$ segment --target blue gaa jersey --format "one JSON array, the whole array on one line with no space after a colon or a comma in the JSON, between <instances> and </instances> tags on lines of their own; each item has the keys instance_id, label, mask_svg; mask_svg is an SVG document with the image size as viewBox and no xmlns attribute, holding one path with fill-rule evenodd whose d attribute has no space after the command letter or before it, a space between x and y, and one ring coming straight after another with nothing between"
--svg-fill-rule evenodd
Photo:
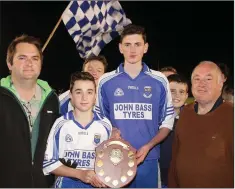
<instances>
[{"instance_id":1,"label":"blue gaa jersey","mask_svg":"<svg viewBox=\"0 0 235 189\"><path fill-rule=\"evenodd\" d=\"M138 150L140 148L155 137L160 127L166 127L172 130L174 119L174 109L172 103L172 99L167 78L160 72L149 69L147 65L143 62L143 68L139 75L133 79L125 72L122 64L114 71L105 74L100 78L98 86L98 98L97 105L99 106L101 113L105 115L111 122L113 126L120 129L122 138L130 142L130 144ZM157 144L149 153L146 159L159 159L159 148Z\"/></svg>"},{"instance_id":2,"label":"blue gaa jersey","mask_svg":"<svg viewBox=\"0 0 235 189\"><path fill-rule=\"evenodd\" d=\"M60 114L63 115L71 111L72 110L73 110L72 102L71 104L69 93L71 92L68 90L65 92L60 95L59 94L60 110ZM94 112L95 111L99 113L100 113L100 111L98 107L96 106L94 106L93 110L94 108Z\"/></svg>"},{"instance_id":3,"label":"blue gaa jersey","mask_svg":"<svg viewBox=\"0 0 235 189\"><path fill-rule=\"evenodd\" d=\"M48 138L46 150L43 163L43 171L46 176L48 174L63 164L61 162L59 159L63 159L67 162L70 162L71 165L75 165L75 169L90 170L94 170L95 152L95 148L101 143L109 138L111 133L112 127L110 122L107 118L101 117L96 113L94 111L94 117L91 123L84 128L75 120L72 111L71 111L56 120L51 130Z\"/></svg>"}]
</instances>

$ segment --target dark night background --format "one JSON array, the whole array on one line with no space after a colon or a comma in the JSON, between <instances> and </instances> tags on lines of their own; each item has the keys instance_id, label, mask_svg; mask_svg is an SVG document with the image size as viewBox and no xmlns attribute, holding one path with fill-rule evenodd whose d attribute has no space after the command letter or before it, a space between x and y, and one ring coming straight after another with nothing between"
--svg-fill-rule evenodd
<instances>
[{"instance_id":1,"label":"dark night background","mask_svg":"<svg viewBox=\"0 0 235 189\"><path fill-rule=\"evenodd\" d=\"M142 1L138 2L128 1L124 2L120 1L121 4L128 18L132 20L132 23L144 26L147 32L147 39L150 45L148 53L145 55L144 60L151 68L157 70L162 67L167 66L172 66L189 78L192 70L199 61L206 60L210 60L227 64L231 71L230 85L233 85L234 76L234 1L229 1L225 2L219 1L211 1L205 2L201 1L189 2L186 1L176 2L165 1L147 2ZM1 31L0 42L1 46L0 63L0 78L4 77L8 75L8 70L5 62L7 47L13 38L22 34L32 35L40 38L43 44L44 44L69 2L65 1L51 2L29 2L0 2L1 19L0 21ZM42 72L40 78L48 81L53 88L66 90L69 85L70 74L77 70L81 70L83 61L80 57L75 47L75 43L68 33L62 21L44 52L44 60ZM105 55L109 63L108 71L115 69L123 59L118 49L118 44L119 37L112 41L99 53Z\"/></svg>"}]
</instances>

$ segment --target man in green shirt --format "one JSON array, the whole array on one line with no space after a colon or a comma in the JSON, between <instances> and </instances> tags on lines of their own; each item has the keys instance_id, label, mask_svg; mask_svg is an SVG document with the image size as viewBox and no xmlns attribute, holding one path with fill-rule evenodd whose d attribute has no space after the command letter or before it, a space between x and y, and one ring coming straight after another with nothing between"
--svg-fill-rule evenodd
<instances>
[{"instance_id":1,"label":"man in green shirt","mask_svg":"<svg viewBox=\"0 0 235 189\"><path fill-rule=\"evenodd\" d=\"M42 167L47 138L51 128L55 120L59 115L59 106L58 97L48 84L47 82L38 79L41 71L43 56L39 40L31 36L23 35L13 40L9 46L7 52L7 65L11 74L5 78L1 79L0 88L0 147L1 151L0 162L0 187L48 187L53 183L49 183L49 179L43 176Z\"/></svg>"}]
</instances>

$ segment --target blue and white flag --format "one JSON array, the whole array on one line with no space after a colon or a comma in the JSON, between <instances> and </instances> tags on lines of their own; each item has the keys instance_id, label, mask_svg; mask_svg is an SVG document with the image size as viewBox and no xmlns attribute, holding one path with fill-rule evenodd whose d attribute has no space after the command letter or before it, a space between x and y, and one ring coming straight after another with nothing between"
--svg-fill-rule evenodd
<instances>
[{"instance_id":1,"label":"blue and white flag","mask_svg":"<svg viewBox=\"0 0 235 189\"><path fill-rule=\"evenodd\" d=\"M126 17L125 13L120 4L117 0L112 0L110 1L71 1L68 6L65 10L62 16L62 19L69 33L73 39L76 44L76 47L80 54L81 58L86 58L91 55L98 55L104 46L117 36L122 32L125 26L131 24L131 21Z\"/></svg>"}]
</instances>

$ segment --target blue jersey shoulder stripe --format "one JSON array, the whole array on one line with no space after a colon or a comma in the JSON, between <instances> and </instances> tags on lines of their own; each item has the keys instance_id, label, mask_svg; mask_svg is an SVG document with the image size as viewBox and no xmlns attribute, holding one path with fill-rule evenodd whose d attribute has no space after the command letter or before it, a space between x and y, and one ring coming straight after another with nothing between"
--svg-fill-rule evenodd
<instances>
[{"instance_id":1,"label":"blue jersey shoulder stripe","mask_svg":"<svg viewBox=\"0 0 235 189\"><path fill-rule=\"evenodd\" d=\"M53 164L59 160L51 159L50 161L46 160L43 161L43 168L47 167Z\"/></svg>"},{"instance_id":2,"label":"blue jersey shoulder stripe","mask_svg":"<svg viewBox=\"0 0 235 189\"><path fill-rule=\"evenodd\" d=\"M111 135L112 126L110 122L108 122L107 118L99 121L102 125L103 125L107 132L109 138Z\"/></svg>"},{"instance_id":3,"label":"blue jersey shoulder stripe","mask_svg":"<svg viewBox=\"0 0 235 189\"><path fill-rule=\"evenodd\" d=\"M103 115L100 113L95 112L98 118L99 118L98 122L102 124L106 130L109 137L110 137L110 135L112 128L111 122Z\"/></svg>"},{"instance_id":4,"label":"blue jersey shoulder stripe","mask_svg":"<svg viewBox=\"0 0 235 189\"><path fill-rule=\"evenodd\" d=\"M167 101L168 103L168 98L167 93L168 95L167 83L167 79L165 75L158 71L152 70L148 71L150 72L147 71L144 73L150 76L158 81L160 81L162 84L165 90L166 98L165 102L164 103L162 114L160 117L162 119L158 121L160 122L164 122L162 121L164 120L166 116L173 115L171 114L167 114L167 110L172 110L170 109L174 110L174 108L172 104L168 107Z\"/></svg>"},{"instance_id":5,"label":"blue jersey shoulder stripe","mask_svg":"<svg viewBox=\"0 0 235 189\"><path fill-rule=\"evenodd\" d=\"M53 147L54 145L53 150L53 159L56 159L57 155L58 157L58 152L55 150L59 149L59 144L57 140L56 141L56 137L59 137L60 129L61 131L62 126L64 126L65 122L69 121L67 120L62 119L62 120L59 121L55 127L55 129L53 137Z\"/></svg>"},{"instance_id":6,"label":"blue jersey shoulder stripe","mask_svg":"<svg viewBox=\"0 0 235 189\"><path fill-rule=\"evenodd\" d=\"M160 72L153 70L149 70L151 71L147 71L144 73L159 81L162 83L165 89L166 90L167 90L167 86L166 88L167 84L166 79L164 79L164 75Z\"/></svg>"},{"instance_id":7,"label":"blue jersey shoulder stripe","mask_svg":"<svg viewBox=\"0 0 235 189\"><path fill-rule=\"evenodd\" d=\"M104 109L102 101L103 100L102 97L101 93L102 87L104 84L105 83L115 77L119 75L120 74L122 73L120 72L113 71L111 72L105 73L102 77L101 75L100 81L98 85L99 86L98 89L98 97L101 97L98 100L98 106L103 113L104 113Z\"/></svg>"},{"instance_id":8,"label":"blue jersey shoulder stripe","mask_svg":"<svg viewBox=\"0 0 235 189\"><path fill-rule=\"evenodd\" d=\"M57 119L54 124L51 131L53 135L53 157L50 161L44 160L43 163L43 168L44 168L57 162L58 160L58 152L56 151L57 149L58 144L57 144L56 140L56 136L60 131L60 130L64 124L67 120L64 120L63 117L61 117Z\"/></svg>"}]
</instances>

